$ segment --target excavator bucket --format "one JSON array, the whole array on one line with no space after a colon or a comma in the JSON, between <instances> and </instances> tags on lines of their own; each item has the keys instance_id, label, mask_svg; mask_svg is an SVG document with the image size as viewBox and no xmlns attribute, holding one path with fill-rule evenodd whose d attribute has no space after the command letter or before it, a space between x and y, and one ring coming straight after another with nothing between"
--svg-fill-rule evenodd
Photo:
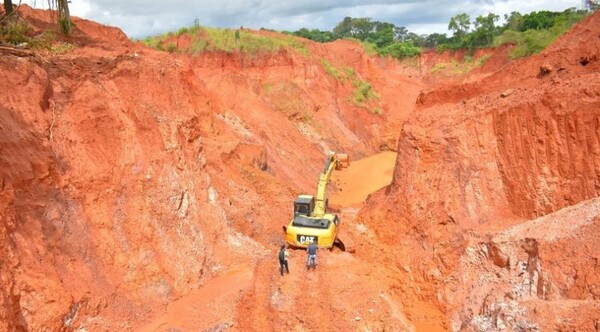
<instances>
[{"instance_id":1,"label":"excavator bucket","mask_svg":"<svg viewBox=\"0 0 600 332\"><path fill-rule=\"evenodd\" d=\"M338 162L336 166L337 169L340 169L348 167L350 163L350 159L348 155L349 154L344 154L338 153L337 156Z\"/></svg>"}]
</instances>

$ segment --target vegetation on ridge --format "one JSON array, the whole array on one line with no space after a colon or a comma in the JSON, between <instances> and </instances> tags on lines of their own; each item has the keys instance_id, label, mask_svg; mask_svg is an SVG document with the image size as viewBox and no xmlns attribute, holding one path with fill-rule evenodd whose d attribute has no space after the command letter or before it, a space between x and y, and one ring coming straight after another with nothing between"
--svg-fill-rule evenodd
<instances>
[{"instance_id":1,"label":"vegetation on ridge","mask_svg":"<svg viewBox=\"0 0 600 332\"><path fill-rule=\"evenodd\" d=\"M369 18L356 18L346 17L331 31L311 30L304 28L294 32L283 31L283 33L309 39L318 42L329 42L339 39L353 39L359 41L368 53L400 59L415 57L421 54L423 48L437 49L438 51L462 49L473 50L479 48L497 47L506 44L516 45L510 57L517 58L533 54L541 51L559 36L596 8L589 7L587 11L570 8L562 12L539 11L526 14L515 12L504 16L504 24L498 25L500 17L495 14L480 15L473 20L465 13L457 14L449 20L448 27L453 33L451 37L438 33L419 35L410 31L405 27L398 27L391 23L374 21ZM219 29L196 26L181 29L177 32L146 38L144 41L148 46L171 52L179 52L195 54L210 51L253 53L262 52L276 52L286 48L293 48L308 56L308 51L304 43L295 38L282 36L269 36L249 32L243 29ZM187 34L193 39L184 46L180 46L180 37Z\"/></svg>"},{"instance_id":2,"label":"vegetation on ridge","mask_svg":"<svg viewBox=\"0 0 600 332\"><path fill-rule=\"evenodd\" d=\"M220 29L197 26L180 28L176 33L171 32L166 34L150 37L143 40L146 45L155 49L167 51L171 53L178 52L192 54L215 51L220 51L229 53L234 52L253 54L264 52L271 53L275 53L283 49L290 48L295 49L308 56L308 50L303 42L291 36L269 36L257 34L243 29ZM189 41L183 42L183 36L189 37Z\"/></svg>"},{"instance_id":3,"label":"vegetation on ridge","mask_svg":"<svg viewBox=\"0 0 600 332\"><path fill-rule=\"evenodd\" d=\"M497 25L500 17L492 13L478 16L473 20L465 13L458 14L451 18L447 28L453 32L453 36L447 38L446 34L434 33L427 35L419 35L408 31L407 27L398 27L391 23L373 21L369 18L356 18L346 17L331 31L309 30L305 28L292 32L292 34L319 42L329 42L338 39L354 38L360 41L383 56L390 56L398 59L417 56L421 53L421 48L434 48L439 50L470 49L493 47L508 43L516 45L515 49L511 55L515 58L537 53L543 49L574 24L584 18L590 11L571 8L561 12L542 11L523 14L514 11L509 15L505 15L505 24Z\"/></svg>"}]
</instances>

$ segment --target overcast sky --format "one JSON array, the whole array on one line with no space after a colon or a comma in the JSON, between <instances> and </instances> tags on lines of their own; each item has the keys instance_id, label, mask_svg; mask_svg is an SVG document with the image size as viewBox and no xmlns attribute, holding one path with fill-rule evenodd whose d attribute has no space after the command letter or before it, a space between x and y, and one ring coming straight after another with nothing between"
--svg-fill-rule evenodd
<instances>
[{"instance_id":1,"label":"overcast sky","mask_svg":"<svg viewBox=\"0 0 600 332\"><path fill-rule=\"evenodd\" d=\"M296 31L301 28L315 29L331 31L344 17L368 17L375 21L388 22L398 26L405 26L410 31L419 34L448 33L447 26L451 17L459 13L468 13L472 19L480 15L486 15L491 12L500 16L515 11L525 14L530 12L543 10L560 11L573 7L582 9L582 0L458 0L454 1L432 0L376 0L372 1L360 0L251 0L70 0L70 10L72 15L121 28L130 38L140 38L176 30L182 27L193 25L196 18L201 26L224 28L237 28L241 26L255 29L264 28L276 30ZM47 4L48 0L22 0L35 8L44 8ZM20 1L12 0L15 4Z\"/></svg>"}]
</instances>

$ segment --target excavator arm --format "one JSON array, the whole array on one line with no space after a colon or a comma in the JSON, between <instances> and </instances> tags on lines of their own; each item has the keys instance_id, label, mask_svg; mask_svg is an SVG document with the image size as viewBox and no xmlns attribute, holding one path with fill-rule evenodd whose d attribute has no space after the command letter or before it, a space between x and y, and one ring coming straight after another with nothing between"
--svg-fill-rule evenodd
<instances>
[{"instance_id":1,"label":"excavator arm","mask_svg":"<svg viewBox=\"0 0 600 332\"><path fill-rule=\"evenodd\" d=\"M347 167L349 163L349 158L347 154L339 154L331 151L327 157L325 165L323 171L320 175L317 188L317 193L315 199L315 206L313 216L319 217L324 215L326 212L326 192L330 177L334 169L337 170Z\"/></svg>"}]
</instances>

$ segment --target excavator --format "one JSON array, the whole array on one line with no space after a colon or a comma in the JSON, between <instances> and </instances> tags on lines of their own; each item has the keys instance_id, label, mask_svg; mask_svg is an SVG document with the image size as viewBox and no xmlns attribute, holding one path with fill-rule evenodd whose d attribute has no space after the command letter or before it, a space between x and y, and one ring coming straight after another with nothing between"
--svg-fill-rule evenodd
<instances>
[{"instance_id":1,"label":"excavator","mask_svg":"<svg viewBox=\"0 0 600 332\"><path fill-rule=\"evenodd\" d=\"M345 247L342 241L337 238L340 223L340 219L337 214L327 212L328 205L327 192L327 187L333 170L339 170L348 167L350 163L348 154L340 154L330 151L327 157L324 169L320 175L317 187L317 192L316 196L306 194L302 194L297 197L294 202L294 211L293 218L287 226L282 226L286 235L286 243L292 247L301 248L306 248L311 242L315 242L320 248L331 248L335 246L345 252Z\"/></svg>"}]
</instances>

